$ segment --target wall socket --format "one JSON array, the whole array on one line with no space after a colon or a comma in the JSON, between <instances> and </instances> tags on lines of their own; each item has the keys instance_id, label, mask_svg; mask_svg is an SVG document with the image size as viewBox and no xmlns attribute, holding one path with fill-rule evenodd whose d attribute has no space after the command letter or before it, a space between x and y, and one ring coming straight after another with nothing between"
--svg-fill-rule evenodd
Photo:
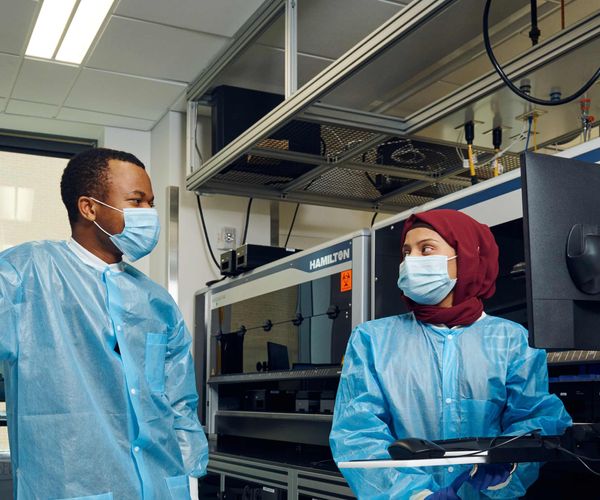
<instances>
[{"instance_id":1,"label":"wall socket","mask_svg":"<svg viewBox=\"0 0 600 500\"><path fill-rule=\"evenodd\" d=\"M236 242L236 227L222 227L218 234L218 249L223 250L235 249L237 247Z\"/></svg>"}]
</instances>

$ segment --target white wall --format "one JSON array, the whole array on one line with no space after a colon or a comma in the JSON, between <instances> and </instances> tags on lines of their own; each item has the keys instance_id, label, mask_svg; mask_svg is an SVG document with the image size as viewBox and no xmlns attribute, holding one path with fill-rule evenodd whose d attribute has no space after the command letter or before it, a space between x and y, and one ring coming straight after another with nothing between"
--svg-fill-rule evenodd
<instances>
[{"instance_id":1,"label":"white wall","mask_svg":"<svg viewBox=\"0 0 600 500\"><path fill-rule=\"evenodd\" d=\"M290 238L287 246L293 248L307 249L334 238L339 237L363 228L370 228L373 213L361 211L308 205L300 205ZM279 242L282 247L285 243L296 206L295 203L280 202L280 219ZM381 214L376 217L376 223L394 214Z\"/></svg>"},{"instance_id":2,"label":"white wall","mask_svg":"<svg viewBox=\"0 0 600 500\"><path fill-rule=\"evenodd\" d=\"M178 303L189 328L193 330L193 299L196 292L204 287L206 282L220 277L218 270L210 257L203 234L195 195L185 189L186 168L185 143L186 123L184 114L176 112L168 112L154 128L151 135L152 165L152 182L163 230L160 241L150 260L150 276L163 286L167 285L168 228L166 198L167 186L179 186L178 293ZM216 248L218 233L222 227L234 227L241 239L248 199L225 196L202 196L202 204L210 241L217 258L221 252ZM261 200L253 201L247 241L253 243L268 244L270 227L269 203Z\"/></svg>"},{"instance_id":3,"label":"white wall","mask_svg":"<svg viewBox=\"0 0 600 500\"><path fill-rule=\"evenodd\" d=\"M173 157L170 146L171 129L170 114L167 114L153 129L151 135L151 154L152 160L151 177L155 199L155 205L158 211L161 224L161 233L159 243L150 256L150 277L163 286L167 287L167 242L168 238L167 211L167 199L166 186L178 184L177 171L177 165L171 164L178 159Z\"/></svg>"}]
</instances>

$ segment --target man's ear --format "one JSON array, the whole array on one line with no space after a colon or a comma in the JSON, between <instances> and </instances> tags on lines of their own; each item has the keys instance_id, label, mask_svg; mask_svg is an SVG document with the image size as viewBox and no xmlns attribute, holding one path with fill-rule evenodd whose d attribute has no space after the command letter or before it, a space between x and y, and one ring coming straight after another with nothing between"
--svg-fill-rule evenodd
<instances>
[{"instance_id":1,"label":"man's ear","mask_svg":"<svg viewBox=\"0 0 600 500\"><path fill-rule=\"evenodd\" d=\"M78 198L77 206L78 205L79 214L85 219L92 222L96 220L96 204L90 197L82 196Z\"/></svg>"}]
</instances>

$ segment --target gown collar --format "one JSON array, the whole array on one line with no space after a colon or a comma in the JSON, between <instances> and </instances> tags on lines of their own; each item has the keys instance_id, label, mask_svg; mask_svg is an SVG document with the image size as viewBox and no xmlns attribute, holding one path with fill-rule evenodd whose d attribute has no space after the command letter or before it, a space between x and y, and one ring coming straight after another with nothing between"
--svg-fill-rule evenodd
<instances>
[{"instance_id":1,"label":"gown collar","mask_svg":"<svg viewBox=\"0 0 600 500\"><path fill-rule=\"evenodd\" d=\"M462 329L466 327L463 325L458 325L450 328L443 324L433 324L430 326L432 326L439 329L448 329L452 330L457 329ZM475 323L479 322L487 316L485 312L483 310L482 313L479 318L475 321Z\"/></svg>"},{"instance_id":2,"label":"gown collar","mask_svg":"<svg viewBox=\"0 0 600 500\"><path fill-rule=\"evenodd\" d=\"M114 264L108 264L85 248L72 238L67 243L67 245L76 256L85 264L103 272L108 268L110 270L116 272L122 272L124 269L124 265L122 261Z\"/></svg>"}]
</instances>

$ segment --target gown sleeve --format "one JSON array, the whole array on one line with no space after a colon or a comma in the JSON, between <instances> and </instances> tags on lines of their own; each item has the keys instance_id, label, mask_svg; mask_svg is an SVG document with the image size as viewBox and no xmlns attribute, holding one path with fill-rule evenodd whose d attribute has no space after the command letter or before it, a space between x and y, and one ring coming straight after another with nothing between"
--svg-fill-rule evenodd
<instances>
[{"instance_id":1,"label":"gown sleeve","mask_svg":"<svg viewBox=\"0 0 600 500\"><path fill-rule=\"evenodd\" d=\"M375 370L371 340L369 334L359 325L353 332L349 341L344 360L344 365L337 393L332 430L330 436L330 445L335 462L375 459L391 459L386 447L395 441L389 426L389 409ZM340 469L351 488L359 499L408 499L424 498L430 493L439 489L431 475L417 468L405 468L401 469L383 468L379 469Z\"/></svg>"},{"instance_id":2,"label":"gown sleeve","mask_svg":"<svg viewBox=\"0 0 600 500\"><path fill-rule=\"evenodd\" d=\"M165 370L165 393L169 400L175 414L174 425L186 472L189 476L198 477L205 475L208 461L208 444L203 430L197 417L198 397L195 378L194 363L190 351L191 337L182 319L181 318L175 330L173 337L169 339Z\"/></svg>"},{"instance_id":3,"label":"gown sleeve","mask_svg":"<svg viewBox=\"0 0 600 500\"><path fill-rule=\"evenodd\" d=\"M8 360L16 358L18 349L18 338L19 306L22 296L22 289L20 276L12 265L0 258L0 360Z\"/></svg>"},{"instance_id":4,"label":"gown sleeve","mask_svg":"<svg viewBox=\"0 0 600 500\"><path fill-rule=\"evenodd\" d=\"M561 400L555 395L548 393L547 357L545 350L529 348L526 330L520 329L519 334L513 337L510 352L510 361L506 380L507 404L502 417L502 431L504 435L517 435L529 430L540 429L543 435L561 435L572 422ZM495 491L486 490L482 493L491 498L516 498L525 495L527 489L537 478L541 463L520 463L505 487Z\"/></svg>"}]
</instances>

